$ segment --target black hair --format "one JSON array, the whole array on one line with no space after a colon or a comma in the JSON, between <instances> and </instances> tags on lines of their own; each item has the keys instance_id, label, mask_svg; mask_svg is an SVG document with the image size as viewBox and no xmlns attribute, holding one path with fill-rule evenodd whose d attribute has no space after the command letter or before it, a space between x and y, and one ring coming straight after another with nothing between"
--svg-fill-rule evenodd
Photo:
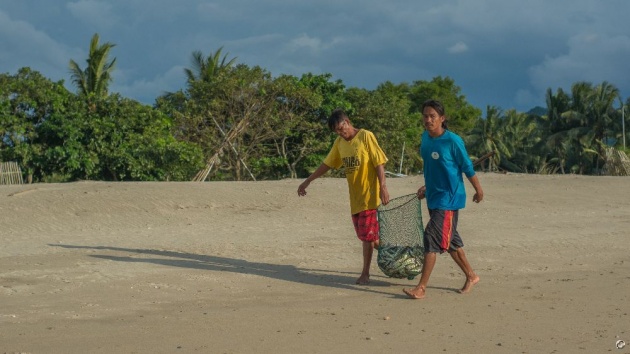
<instances>
[{"instance_id":1,"label":"black hair","mask_svg":"<svg viewBox=\"0 0 630 354\"><path fill-rule=\"evenodd\" d=\"M337 109L333 110L333 111L328 119L328 125L330 130L334 132L338 125L348 118L347 114L341 109Z\"/></svg>"},{"instance_id":2,"label":"black hair","mask_svg":"<svg viewBox=\"0 0 630 354\"><path fill-rule=\"evenodd\" d=\"M443 105L440 101L432 99L430 99L425 101L422 105L422 111L424 111L424 108L429 107L433 108L440 116L445 116L445 120L442 123L442 128L447 129L447 122L446 118L445 109Z\"/></svg>"}]
</instances>

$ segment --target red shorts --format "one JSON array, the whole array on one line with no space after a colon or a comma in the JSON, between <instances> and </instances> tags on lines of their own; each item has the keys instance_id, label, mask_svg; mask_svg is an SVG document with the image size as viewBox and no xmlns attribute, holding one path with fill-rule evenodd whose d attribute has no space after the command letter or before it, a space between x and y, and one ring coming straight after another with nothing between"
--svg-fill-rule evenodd
<instances>
[{"instance_id":1,"label":"red shorts","mask_svg":"<svg viewBox=\"0 0 630 354\"><path fill-rule=\"evenodd\" d=\"M377 214L377 209L372 209L363 211L357 214L352 214L352 219L355 229L357 236L361 241L368 242L379 241L379 226Z\"/></svg>"}]
</instances>

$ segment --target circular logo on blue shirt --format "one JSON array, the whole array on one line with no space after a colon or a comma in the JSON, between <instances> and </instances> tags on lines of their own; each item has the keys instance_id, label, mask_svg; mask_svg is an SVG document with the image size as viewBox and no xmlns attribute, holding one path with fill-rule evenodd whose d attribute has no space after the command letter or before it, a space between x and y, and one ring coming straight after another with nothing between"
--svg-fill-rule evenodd
<instances>
[{"instance_id":1,"label":"circular logo on blue shirt","mask_svg":"<svg viewBox=\"0 0 630 354\"><path fill-rule=\"evenodd\" d=\"M438 152L432 152L431 157L432 155L432 158L437 160L437 158L438 160L440 156Z\"/></svg>"}]
</instances>

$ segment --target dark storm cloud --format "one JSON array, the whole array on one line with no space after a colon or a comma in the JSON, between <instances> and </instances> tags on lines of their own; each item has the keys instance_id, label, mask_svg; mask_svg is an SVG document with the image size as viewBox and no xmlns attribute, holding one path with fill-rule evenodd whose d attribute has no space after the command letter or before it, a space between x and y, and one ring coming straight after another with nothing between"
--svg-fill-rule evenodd
<instances>
[{"instance_id":1,"label":"dark storm cloud","mask_svg":"<svg viewBox=\"0 0 630 354\"><path fill-rule=\"evenodd\" d=\"M471 103L483 109L488 105L526 110L536 105L544 105L544 93L547 88L566 88L578 81L589 81L595 84L607 81L620 88L622 94L630 92L630 74L625 65L630 54L630 26L624 15L630 8L630 1L612 0L604 3L587 0L578 0L567 3L533 0L525 3L495 0L396 1L390 2L349 0L345 1L237 0L208 1L194 0L91 0L57 1L36 0L0 1L0 71L13 73L22 66L29 66L54 80L64 79L69 83L68 64L70 58L84 65L90 38L98 32L102 40L117 44L112 53L118 60L112 90L150 104L162 93L181 89L186 81L182 70L190 65L190 55L195 49L207 54L221 48L238 62L267 69L273 74L331 73L334 79L341 79L346 85L372 89L386 80L396 83L431 79L436 76L451 76Z\"/></svg>"}]
</instances>

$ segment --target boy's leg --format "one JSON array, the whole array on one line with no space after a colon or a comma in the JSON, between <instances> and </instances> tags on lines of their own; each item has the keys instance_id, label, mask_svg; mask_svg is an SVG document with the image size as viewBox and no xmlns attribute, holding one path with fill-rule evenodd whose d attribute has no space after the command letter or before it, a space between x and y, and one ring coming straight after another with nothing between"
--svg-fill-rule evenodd
<instances>
[{"instance_id":1,"label":"boy's leg","mask_svg":"<svg viewBox=\"0 0 630 354\"><path fill-rule=\"evenodd\" d=\"M433 209L429 209L429 220L426 226L423 238L423 242L425 251L425 255L421 277L417 286L412 289L403 289L403 292L413 299L419 299L424 298L429 279L436 262L438 252L442 253L449 248L453 229L452 224L453 218L457 215L452 211Z\"/></svg>"},{"instance_id":2,"label":"boy's leg","mask_svg":"<svg viewBox=\"0 0 630 354\"><path fill-rule=\"evenodd\" d=\"M357 236L362 242L363 268L360 277L357 279L356 284L363 285L369 284L369 274L374 248L379 246L379 228L376 208L351 215Z\"/></svg>"},{"instance_id":3,"label":"boy's leg","mask_svg":"<svg viewBox=\"0 0 630 354\"><path fill-rule=\"evenodd\" d=\"M460 293L466 293L470 292L473 286L478 283L480 279L478 275L476 275L468 261L462 246L456 250L449 252L451 256L458 266L459 266L466 276L466 281L462 289L460 289Z\"/></svg>"},{"instance_id":4,"label":"boy's leg","mask_svg":"<svg viewBox=\"0 0 630 354\"><path fill-rule=\"evenodd\" d=\"M436 262L437 254L434 252L426 252L424 258L423 267L420 280L418 284L415 288L411 289L403 289L403 292L407 294L410 298L417 299L422 299L425 295L426 287L428 284L430 276Z\"/></svg>"},{"instance_id":5,"label":"boy's leg","mask_svg":"<svg viewBox=\"0 0 630 354\"><path fill-rule=\"evenodd\" d=\"M365 285L369 284L371 261L373 256L374 242L362 241L363 253L363 269L361 274L359 278L357 279L356 284Z\"/></svg>"}]
</instances>

